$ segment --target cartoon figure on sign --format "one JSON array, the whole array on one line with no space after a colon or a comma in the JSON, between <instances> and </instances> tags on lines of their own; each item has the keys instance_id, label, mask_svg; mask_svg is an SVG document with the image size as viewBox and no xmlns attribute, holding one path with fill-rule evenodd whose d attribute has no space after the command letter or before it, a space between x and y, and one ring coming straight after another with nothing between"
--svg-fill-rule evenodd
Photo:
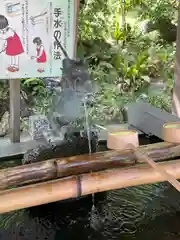
<instances>
[{"instance_id":1,"label":"cartoon figure on sign","mask_svg":"<svg viewBox=\"0 0 180 240\"><path fill-rule=\"evenodd\" d=\"M11 62L10 61L10 66L7 68L9 72L15 72L19 71L19 55L25 52L22 44L20 38L16 32L13 28L9 26L9 23L7 19L4 15L0 15L0 39L5 40L5 43L3 48L0 52L0 53L5 52L6 54L6 55L10 56Z\"/></svg>"},{"instance_id":2,"label":"cartoon figure on sign","mask_svg":"<svg viewBox=\"0 0 180 240\"><path fill-rule=\"evenodd\" d=\"M36 56L32 56L31 59L36 59L36 62L39 64L41 64L41 67L36 70L41 73L45 71L44 69L44 65L47 61L47 58L45 50L43 45L42 42L41 38L37 37L33 39L33 42L36 46Z\"/></svg>"},{"instance_id":3,"label":"cartoon figure on sign","mask_svg":"<svg viewBox=\"0 0 180 240\"><path fill-rule=\"evenodd\" d=\"M2 15L0 15L0 39L5 40L5 43L3 48L0 52L0 53L5 52L6 54L6 55L10 56L11 62L10 61L10 66L7 68L9 72L15 72L19 71L19 55L25 52L22 44L20 38L14 29L10 27L8 21L6 17Z\"/></svg>"}]
</instances>

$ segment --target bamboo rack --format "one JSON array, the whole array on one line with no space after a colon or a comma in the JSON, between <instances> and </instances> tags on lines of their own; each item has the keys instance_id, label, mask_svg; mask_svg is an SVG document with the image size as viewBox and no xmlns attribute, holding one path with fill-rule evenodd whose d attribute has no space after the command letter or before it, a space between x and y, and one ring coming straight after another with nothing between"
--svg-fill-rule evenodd
<instances>
[{"instance_id":1,"label":"bamboo rack","mask_svg":"<svg viewBox=\"0 0 180 240\"><path fill-rule=\"evenodd\" d=\"M3 189L28 184L60 178L84 173L93 172L120 167L125 167L134 165L136 163L141 163L145 160L136 157L132 150L127 150L119 152L115 151L111 151L95 153L90 156L88 155L84 155L66 158L56 159L46 161L37 163L10 168L0 170L0 189L3 190ZM162 143L158 143L144 146L140 146L139 149L143 150L145 154L155 161L160 161L180 156L180 145L163 142Z\"/></svg>"},{"instance_id":2,"label":"bamboo rack","mask_svg":"<svg viewBox=\"0 0 180 240\"><path fill-rule=\"evenodd\" d=\"M30 186L20 187L15 189L2 191L0 194L0 213L4 213L12 211L35 206L45 204L62 200L74 198L91 194L110 190L117 189L144 184L148 184L156 182L161 182L167 180L160 173L156 171L147 164L141 164L141 165L130 167L125 168L108 170L95 173L84 174L77 176L73 176L61 179L43 183L28 185ZM166 171L178 180L180 177L180 160L174 160L176 161L171 161L160 163L159 162L158 166Z\"/></svg>"}]
</instances>

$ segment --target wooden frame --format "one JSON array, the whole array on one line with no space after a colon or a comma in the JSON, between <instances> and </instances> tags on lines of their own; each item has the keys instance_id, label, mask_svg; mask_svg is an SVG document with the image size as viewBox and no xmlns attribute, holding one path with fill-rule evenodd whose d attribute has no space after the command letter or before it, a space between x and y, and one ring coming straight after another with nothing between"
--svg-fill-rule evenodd
<instances>
[{"instance_id":1,"label":"wooden frame","mask_svg":"<svg viewBox=\"0 0 180 240\"><path fill-rule=\"evenodd\" d=\"M9 80L10 89L9 93L10 91L10 130L11 136L10 138L12 143L19 142L20 142L20 81L19 79L15 79L13 80Z\"/></svg>"}]
</instances>

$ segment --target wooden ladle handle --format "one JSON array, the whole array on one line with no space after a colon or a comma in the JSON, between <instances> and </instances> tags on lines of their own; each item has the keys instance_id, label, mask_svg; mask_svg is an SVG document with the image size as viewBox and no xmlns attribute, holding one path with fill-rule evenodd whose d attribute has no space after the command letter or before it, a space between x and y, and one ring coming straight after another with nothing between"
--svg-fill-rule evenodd
<instances>
[{"instance_id":1,"label":"wooden ladle handle","mask_svg":"<svg viewBox=\"0 0 180 240\"><path fill-rule=\"evenodd\" d=\"M137 158L141 158L145 162L147 163L158 172L167 179L168 182L180 192L180 185L179 181L176 180L178 179L176 179L170 174L163 169L150 158L144 153L138 149L134 148L134 146L131 146L134 151L135 154Z\"/></svg>"}]
</instances>

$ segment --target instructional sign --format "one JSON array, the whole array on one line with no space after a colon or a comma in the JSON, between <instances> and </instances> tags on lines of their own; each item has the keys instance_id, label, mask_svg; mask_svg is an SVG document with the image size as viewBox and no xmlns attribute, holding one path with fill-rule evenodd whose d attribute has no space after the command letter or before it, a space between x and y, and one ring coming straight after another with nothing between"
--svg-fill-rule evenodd
<instances>
[{"instance_id":1,"label":"instructional sign","mask_svg":"<svg viewBox=\"0 0 180 240\"><path fill-rule=\"evenodd\" d=\"M76 26L77 0L19 0L2 0L0 3L0 79L9 79L43 77L56 77L61 76L62 61L68 54L68 57L73 58L74 57L76 38Z\"/></svg>"}]
</instances>

